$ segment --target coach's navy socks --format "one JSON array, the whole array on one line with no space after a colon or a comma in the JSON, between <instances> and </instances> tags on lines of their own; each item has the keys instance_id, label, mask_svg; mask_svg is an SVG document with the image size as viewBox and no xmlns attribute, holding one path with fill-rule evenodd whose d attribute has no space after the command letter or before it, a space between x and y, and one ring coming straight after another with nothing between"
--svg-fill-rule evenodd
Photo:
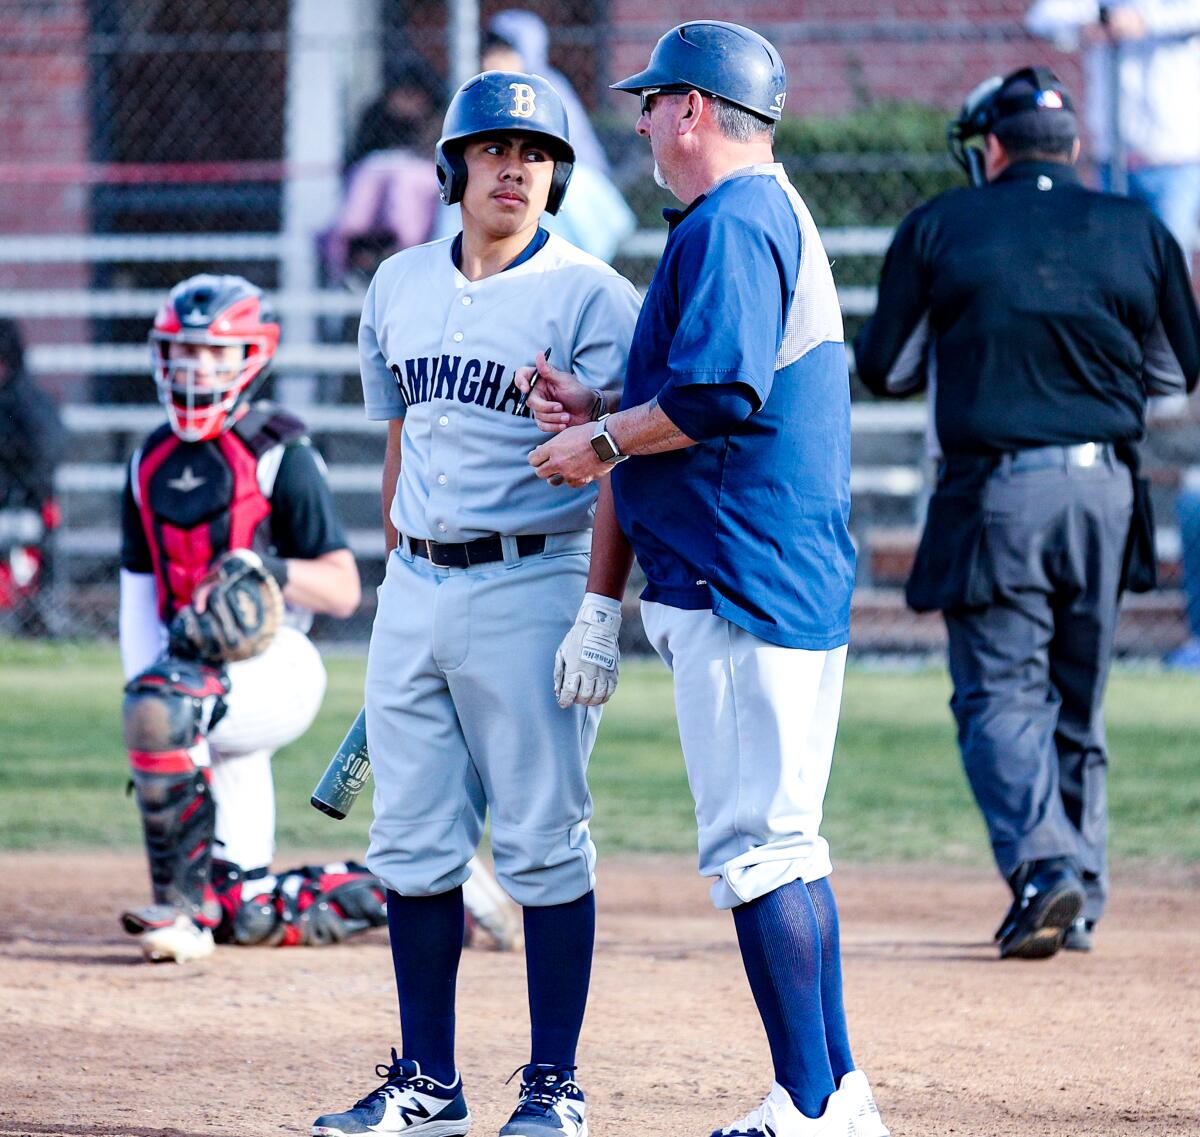
<instances>
[{"instance_id":1,"label":"coach's navy socks","mask_svg":"<svg viewBox=\"0 0 1200 1137\"><path fill-rule=\"evenodd\" d=\"M423 1073L448 1086L454 1082L456 1071L454 1055L456 979L463 945L464 909L462 887L431 897L405 897L389 889L387 893L387 915L401 1020L403 1057L417 1061Z\"/></svg>"},{"instance_id":2,"label":"coach's navy socks","mask_svg":"<svg viewBox=\"0 0 1200 1137\"><path fill-rule=\"evenodd\" d=\"M817 920L821 945L821 999L826 1042L832 1073L836 1084L847 1073L855 1068L849 1041L843 999L839 917L835 898L827 876L807 884Z\"/></svg>"},{"instance_id":3,"label":"coach's navy socks","mask_svg":"<svg viewBox=\"0 0 1200 1137\"><path fill-rule=\"evenodd\" d=\"M822 947L816 912L805 882L797 880L733 909L739 944L753 995L765 1028L774 1065L775 1080L786 1089L798 1109L809 1118L818 1118L836 1088L828 1054L821 997Z\"/></svg>"},{"instance_id":4,"label":"coach's navy socks","mask_svg":"<svg viewBox=\"0 0 1200 1137\"><path fill-rule=\"evenodd\" d=\"M562 904L538 907L524 907L523 914L531 1028L531 1064L574 1068L576 1060L576 1049L584 1015L589 987L595 932L595 893L590 891L576 900Z\"/></svg>"}]
</instances>

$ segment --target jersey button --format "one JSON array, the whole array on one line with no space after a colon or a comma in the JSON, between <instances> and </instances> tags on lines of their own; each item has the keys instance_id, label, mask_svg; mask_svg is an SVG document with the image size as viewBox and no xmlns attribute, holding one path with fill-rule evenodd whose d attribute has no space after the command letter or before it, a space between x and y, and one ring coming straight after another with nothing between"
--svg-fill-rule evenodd
<instances>
[{"instance_id":1,"label":"jersey button","mask_svg":"<svg viewBox=\"0 0 1200 1137\"><path fill-rule=\"evenodd\" d=\"M461 332L455 332L452 337L453 341L456 343L462 342L464 338L464 334Z\"/></svg>"},{"instance_id":2,"label":"jersey button","mask_svg":"<svg viewBox=\"0 0 1200 1137\"><path fill-rule=\"evenodd\" d=\"M447 475L441 474L437 477L438 484L442 485L446 484L448 480Z\"/></svg>"},{"instance_id":3,"label":"jersey button","mask_svg":"<svg viewBox=\"0 0 1200 1137\"><path fill-rule=\"evenodd\" d=\"M471 296L467 295L462 297L462 303L465 307L471 305L473 301Z\"/></svg>"},{"instance_id":4,"label":"jersey button","mask_svg":"<svg viewBox=\"0 0 1200 1137\"><path fill-rule=\"evenodd\" d=\"M443 426L447 426L449 422L448 416L443 415L438 418L439 425Z\"/></svg>"},{"instance_id":5,"label":"jersey button","mask_svg":"<svg viewBox=\"0 0 1200 1137\"><path fill-rule=\"evenodd\" d=\"M443 522L439 522L437 527L440 532L445 532L447 528L446 524Z\"/></svg>"}]
</instances>

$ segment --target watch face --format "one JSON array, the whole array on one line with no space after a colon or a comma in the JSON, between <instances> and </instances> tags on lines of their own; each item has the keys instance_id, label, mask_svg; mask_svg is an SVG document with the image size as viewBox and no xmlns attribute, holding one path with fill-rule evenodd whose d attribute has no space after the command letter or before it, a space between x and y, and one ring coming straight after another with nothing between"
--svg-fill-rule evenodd
<instances>
[{"instance_id":1,"label":"watch face","mask_svg":"<svg viewBox=\"0 0 1200 1137\"><path fill-rule=\"evenodd\" d=\"M611 437L606 431L602 431L591 438L591 446L600 460L606 462L613 462L619 455Z\"/></svg>"}]
</instances>

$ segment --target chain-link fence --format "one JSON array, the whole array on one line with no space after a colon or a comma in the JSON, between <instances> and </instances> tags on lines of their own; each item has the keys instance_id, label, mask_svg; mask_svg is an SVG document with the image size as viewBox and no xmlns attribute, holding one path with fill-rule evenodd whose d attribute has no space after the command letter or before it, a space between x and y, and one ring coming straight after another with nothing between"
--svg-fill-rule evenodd
<instances>
[{"instance_id":1,"label":"chain-link fence","mask_svg":"<svg viewBox=\"0 0 1200 1137\"><path fill-rule=\"evenodd\" d=\"M378 516L379 429L362 417L353 341L361 295L375 263L396 247L426 239L445 224L429 159L450 88L485 52L509 49L541 71L537 25L500 15L505 4L400 0L208 0L0 0L0 128L5 140L0 224L0 623L19 634L113 634L116 625L121 499L130 454L162 419L150 377L146 332L167 288L195 272L238 273L269 291L284 334L267 392L297 410L310 424L367 586L359 617L321 626L323 636L365 637L383 558ZM960 179L943 146L946 119L980 78L1031 62L1049 63L1083 100L1089 97L1080 55L1029 37L1020 0L911 0L879 16L874 6L808 0L790 6L747 0L720 14L758 27L780 46L793 81L776 148L822 229L838 281L849 339L872 310L880 262L895 223L916 205ZM611 258L640 287L648 281L664 239L660 209L672 202L650 177L648 150L633 134L634 101L606 89L608 82L641 67L656 38L671 23L703 14L669 3L650 11L627 0L567 0L529 4L548 42L549 63L572 84L596 132L594 162L619 190L633 215ZM905 613L900 590L915 544L928 484L922 404L876 404L855 386L853 531L861 555L855 638L866 649L926 649L940 642L940 623ZM1152 474L1159 486L1160 548L1165 589L1131 605L1122 639L1132 650L1159 652L1184 639L1181 557L1173 494L1200 453L1200 436L1184 417L1150 446Z\"/></svg>"}]
</instances>

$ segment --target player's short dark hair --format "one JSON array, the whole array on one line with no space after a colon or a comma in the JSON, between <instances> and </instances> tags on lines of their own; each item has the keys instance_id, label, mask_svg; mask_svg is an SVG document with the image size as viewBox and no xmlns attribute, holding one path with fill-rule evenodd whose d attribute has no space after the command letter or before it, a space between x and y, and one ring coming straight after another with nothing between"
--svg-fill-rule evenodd
<instances>
[{"instance_id":1,"label":"player's short dark hair","mask_svg":"<svg viewBox=\"0 0 1200 1137\"><path fill-rule=\"evenodd\" d=\"M775 132L775 122L759 116L717 96L708 96L712 106L715 120L723 136L735 142L748 142L765 134L773 140Z\"/></svg>"}]
</instances>

